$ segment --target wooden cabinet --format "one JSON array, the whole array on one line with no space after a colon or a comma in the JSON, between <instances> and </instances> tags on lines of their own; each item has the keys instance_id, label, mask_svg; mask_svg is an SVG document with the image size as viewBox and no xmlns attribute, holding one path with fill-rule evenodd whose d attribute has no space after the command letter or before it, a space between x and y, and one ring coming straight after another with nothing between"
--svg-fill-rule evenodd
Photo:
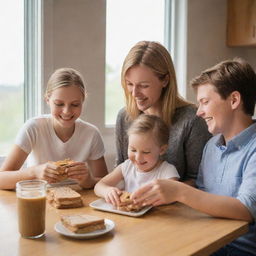
<instances>
[{"instance_id":1,"label":"wooden cabinet","mask_svg":"<svg viewBox=\"0 0 256 256\"><path fill-rule=\"evenodd\" d=\"M256 0L228 0L227 3L227 46L256 46Z\"/></svg>"}]
</instances>

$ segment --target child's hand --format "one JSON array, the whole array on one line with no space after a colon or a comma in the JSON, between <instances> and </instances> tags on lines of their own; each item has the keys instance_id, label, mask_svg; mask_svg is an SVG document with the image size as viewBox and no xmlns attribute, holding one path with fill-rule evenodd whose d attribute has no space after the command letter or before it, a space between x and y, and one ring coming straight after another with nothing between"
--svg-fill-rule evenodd
<instances>
[{"instance_id":1,"label":"child's hand","mask_svg":"<svg viewBox=\"0 0 256 256\"><path fill-rule=\"evenodd\" d=\"M86 163L82 162L76 162L71 164L69 165L71 166L67 167L67 174L69 178L76 180L80 183L81 182L83 182L83 186L86 187L88 186L86 185L87 183L89 188L90 187L92 182L92 178L90 172Z\"/></svg>"},{"instance_id":2,"label":"child's hand","mask_svg":"<svg viewBox=\"0 0 256 256\"><path fill-rule=\"evenodd\" d=\"M121 203L120 200L120 196L122 193L118 188L114 187L110 187L105 196L105 200L106 202L111 204L115 206L117 206Z\"/></svg>"},{"instance_id":3,"label":"child's hand","mask_svg":"<svg viewBox=\"0 0 256 256\"><path fill-rule=\"evenodd\" d=\"M41 179L45 180L49 183L53 183L58 182L59 177L58 172L56 169L57 168L54 164L47 162L47 163L36 166L33 168L34 174L34 175L37 179Z\"/></svg>"}]
</instances>

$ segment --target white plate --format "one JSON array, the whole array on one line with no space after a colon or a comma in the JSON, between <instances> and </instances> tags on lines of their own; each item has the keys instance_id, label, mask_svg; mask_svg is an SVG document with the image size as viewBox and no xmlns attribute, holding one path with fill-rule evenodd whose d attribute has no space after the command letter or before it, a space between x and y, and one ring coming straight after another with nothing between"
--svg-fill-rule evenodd
<instances>
[{"instance_id":1,"label":"white plate","mask_svg":"<svg viewBox=\"0 0 256 256\"><path fill-rule=\"evenodd\" d=\"M51 188L52 187L54 187L65 186L78 184L77 181L70 179L66 179L68 180L62 180L64 181L48 184L46 185Z\"/></svg>"},{"instance_id":2,"label":"white plate","mask_svg":"<svg viewBox=\"0 0 256 256\"><path fill-rule=\"evenodd\" d=\"M153 207L151 206L147 206L140 210L141 211L135 212L130 212L117 210L112 204L106 203L107 202L103 199L99 199L95 201L94 201L89 204L90 206L91 207L95 209L105 211L119 214L126 215L134 217L138 217L144 214L150 209Z\"/></svg>"},{"instance_id":3,"label":"white plate","mask_svg":"<svg viewBox=\"0 0 256 256\"><path fill-rule=\"evenodd\" d=\"M62 221L57 222L54 227L57 232L65 236L77 239L88 239L97 237L107 233L114 229L115 225L115 224L112 220L106 219L105 218L105 223L106 229L100 230L98 230L82 234L77 234L67 229L61 222Z\"/></svg>"}]
</instances>

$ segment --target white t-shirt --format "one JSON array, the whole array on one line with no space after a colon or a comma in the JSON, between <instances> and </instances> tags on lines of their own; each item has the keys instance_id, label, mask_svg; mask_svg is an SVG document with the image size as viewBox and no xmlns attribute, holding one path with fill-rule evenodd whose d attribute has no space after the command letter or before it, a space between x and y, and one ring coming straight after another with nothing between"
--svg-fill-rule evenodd
<instances>
[{"instance_id":1,"label":"white t-shirt","mask_svg":"<svg viewBox=\"0 0 256 256\"><path fill-rule=\"evenodd\" d=\"M132 192L133 192L142 186L154 180L159 179L167 179L177 177L175 178L180 178L180 177L174 165L167 163L169 162L163 161L161 165L156 168L152 169L151 171L145 172L140 171L132 162L131 160L127 159L126 161L121 164L121 168L123 177L124 177L124 181L125 191Z\"/></svg>"},{"instance_id":2,"label":"white t-shirt","mask_svg":"<svg viewBox=\"0 0 256 256\"><path fill-rule=\"evenodd\" d=\"M28 120L20 130L16 138L15 144L17 145L29 155L27 162L27 167L44 163L48 161L56 161L68 158L77 161L85 162L88 160L96 160L103 156L105 152L103 141L98 129L93 125L78 118L75 123L75 130L72 136L68 141L64 142L59 139L54 130L51 115L42 115Z\"/></svg>"}]
</instances>

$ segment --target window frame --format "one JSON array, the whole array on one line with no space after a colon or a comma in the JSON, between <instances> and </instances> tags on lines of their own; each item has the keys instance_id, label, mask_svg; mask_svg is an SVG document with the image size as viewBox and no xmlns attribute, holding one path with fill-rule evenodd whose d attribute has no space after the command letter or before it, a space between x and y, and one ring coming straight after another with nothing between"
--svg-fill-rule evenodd
<instances>
[{"instance_id":1,"label":"window frame","mask_svg":"<svg viewBox=\"0 0 256 256\"><path fill-rule=\"evenodd\" d=\"M188 17L187 8L187 4L188 6L187 0L166 0L165 3L165 45L171 54L172 58L175 68L177 81L179 92L185 99L187 96L187 15Z\"/></svg>"},{"instance_id":2,"label":"window frame","mask_svg":"<svg viewBox=\"0 0 256 256\"><path fill-rule=\"evenodd\" d=\"M41 53L42 45L42 0L24 0L24 121L41 113L42 105L42 51Z\"/></svg>"}]
</instances>

